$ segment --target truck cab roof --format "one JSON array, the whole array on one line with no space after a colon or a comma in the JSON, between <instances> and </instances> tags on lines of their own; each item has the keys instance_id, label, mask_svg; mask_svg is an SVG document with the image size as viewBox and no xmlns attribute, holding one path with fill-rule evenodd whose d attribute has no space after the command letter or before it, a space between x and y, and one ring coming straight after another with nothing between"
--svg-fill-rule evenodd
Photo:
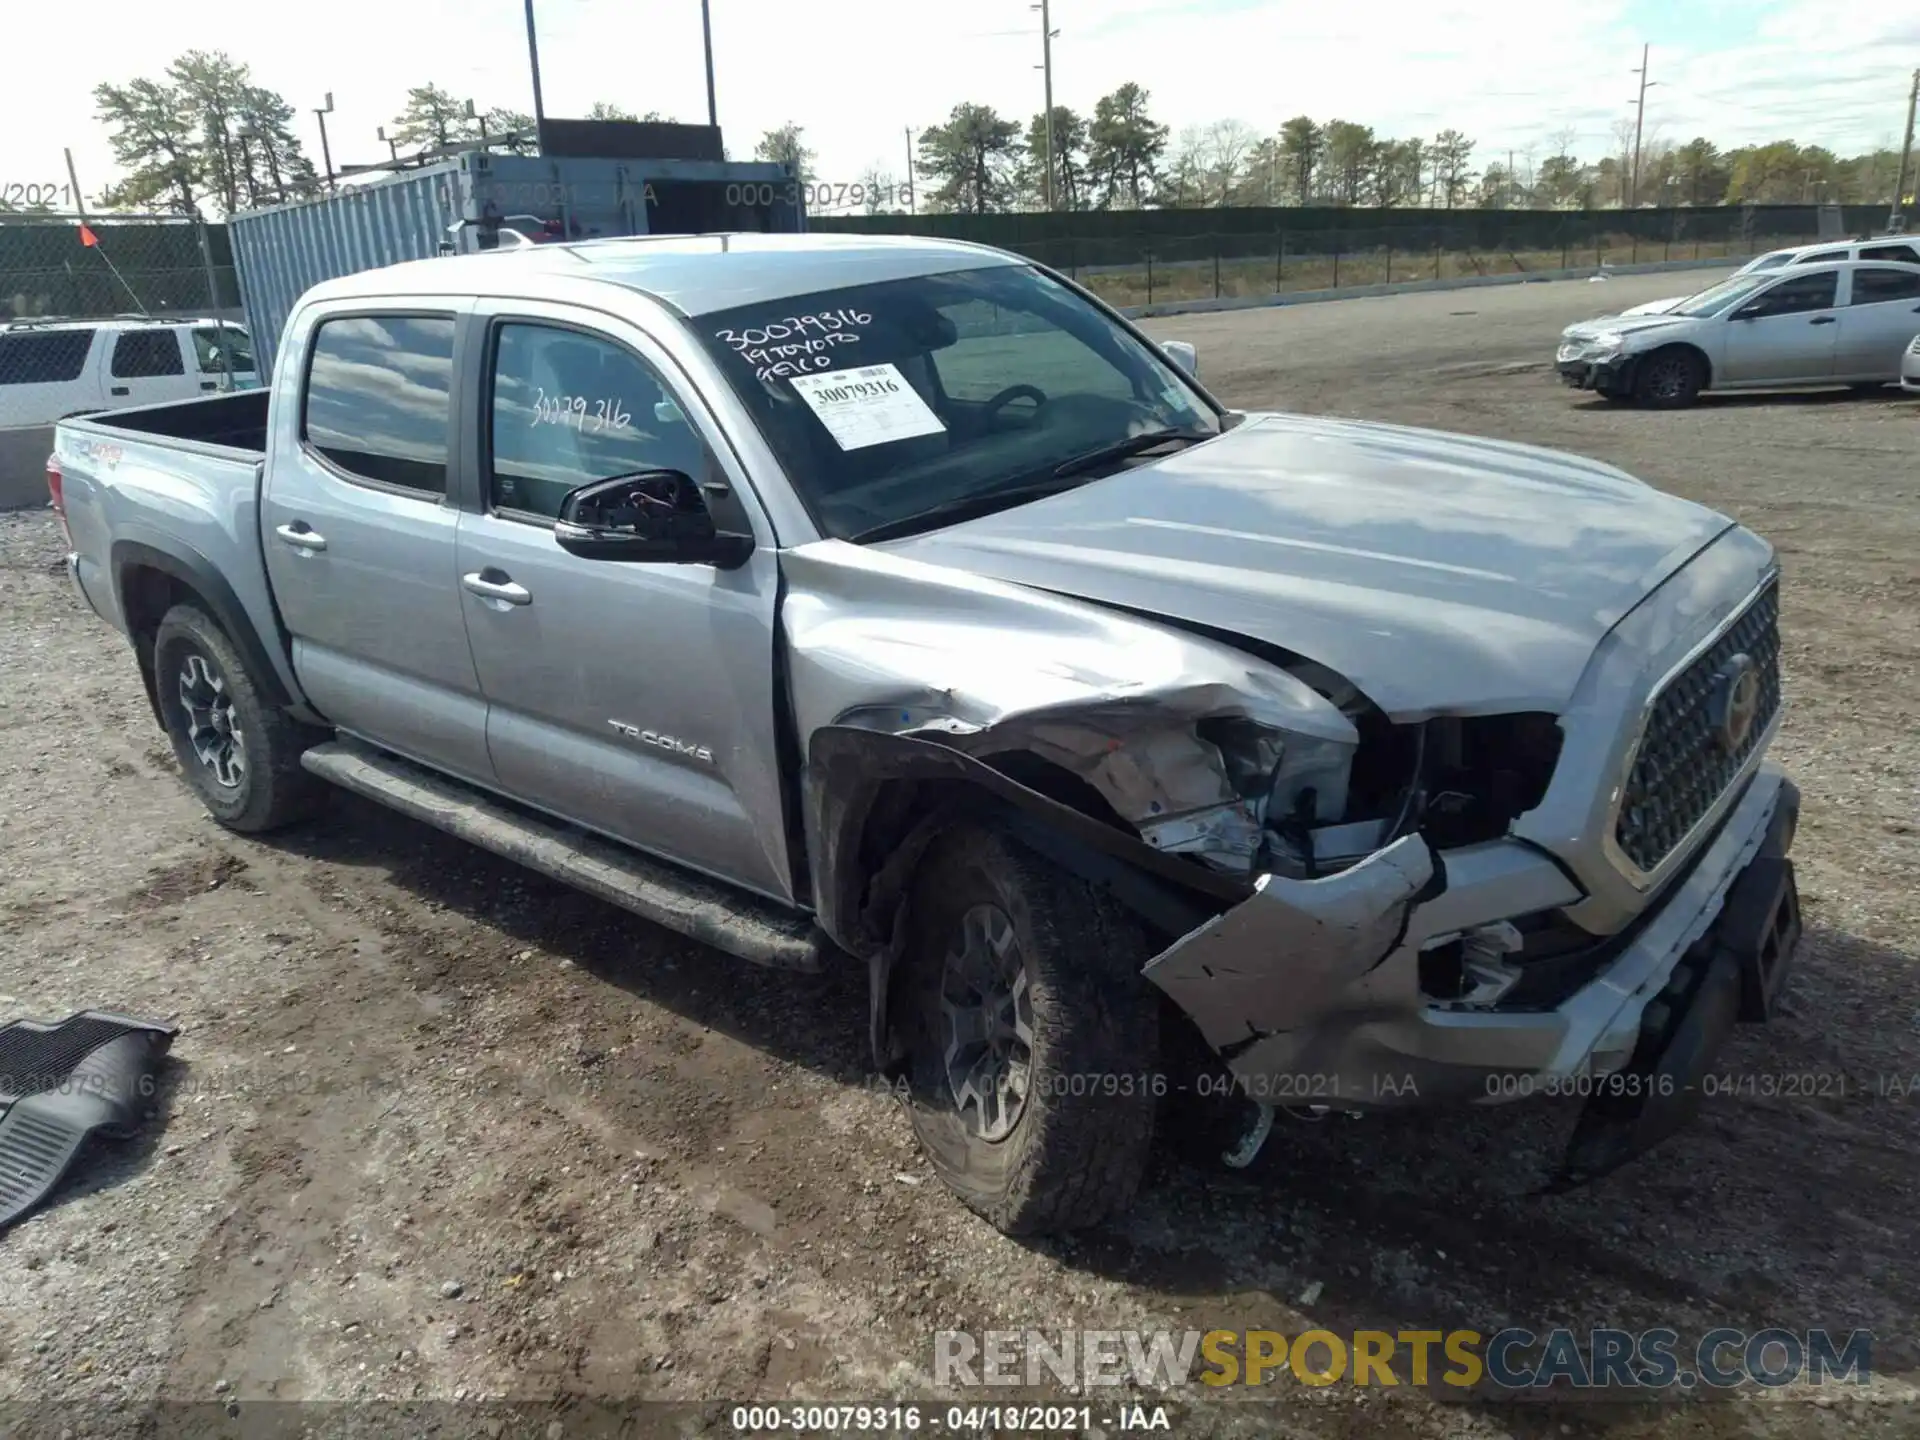
<instances>
[{"instance_id":1,"label":"truck cab roof","mask_svg":"<svg viewBox=\"0 0 1920 1440\"><path fill-rule=\"evenodd\" d=\"M1025 263L1019 257L981 245L929 237L844 234L788 234L746 232L729 234L649 236L521 246L478 254L414 261L324 282L308 293L311 300L335 300L395 294L488 294L519 289L541 277L596 281L641 292L689 316L845 286L959 270Z\"/></svg>"}]
</instances>

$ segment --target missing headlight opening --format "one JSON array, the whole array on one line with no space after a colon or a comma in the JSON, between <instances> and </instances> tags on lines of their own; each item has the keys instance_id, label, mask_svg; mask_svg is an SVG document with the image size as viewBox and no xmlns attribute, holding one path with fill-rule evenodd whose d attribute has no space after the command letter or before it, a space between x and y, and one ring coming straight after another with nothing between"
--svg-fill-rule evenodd
<instances>
[{"instance_id":1,"label":"missing headlight opening","mask_svg":"<svg viewBox=\"0 0 1920 1440\"><path fill-rule=\"evenodd\" d=\"M1543 712L1477 717L1440 717L1415 724L1394 725L1355 694L1336 699L1361 734L1358 747L1278 731L1242 716L1212 716L1184 729L1137 737L1109 751L1086 773L1148 844L1231 873L1272 873L1303 880L1337 873L1411 833L1440 850L1496 839L1544 798L1563 739L1555 717Z\"/></svg>"},{"instance_id":2,"label":"missing headlight opening","mask_svg":"<svg viewBox=\"0 0 1920 1440\"><path fill-rule=\"evenodd\" d=\"M1543 711L1478 717L1440 717L1414 724L1395 724L1363 701L1342 706L1360 733L1340 803L1331 817L1324 803L1305 804L1302 788L1276 789L1265 818L1268 870L1303 879L1345 868L1407 834L1418 833L1438 850L1495 839L1507 833L1515 820L1542 802L1560 752L1562 733L1554 716Z\"/></svg>"}]
</instances>

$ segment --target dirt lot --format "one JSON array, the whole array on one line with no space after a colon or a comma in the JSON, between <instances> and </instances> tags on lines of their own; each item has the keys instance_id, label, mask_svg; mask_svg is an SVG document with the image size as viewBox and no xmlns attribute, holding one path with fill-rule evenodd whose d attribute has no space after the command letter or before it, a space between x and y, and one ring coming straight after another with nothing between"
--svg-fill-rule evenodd
<instances>
[{"instance_id":1,"label":"dirt lot","mask_svg":"<svg viewBox=\"0 0 1920 1440\"><path fill-rule=\"evenodd\" d=\"M1163 1158L1127 1227L1070 1243L1016 1244L950 1202L917 1158L904 1117L866 1082L863 981L757 972L345 796L325 823L258 844L219 831L178 782L123 645L69 593L55 527L43 513L0 520L0 1014L51 1017L91 1005L175 1020L184 1028L150 1138L106 1152L49 1208L0 1243L0 1416L87 1416L70 1433L104 1434L152 1401L518 1399L559 1408L584 1397L681 1401L928 1396L934 1330L993 1327L1379 1329L1573 1325L1873 1329L1876 1374L1914 1376L1920 1294L1920 885L1920 404L1894 395L1724 401L1672 416L1616 410L1561 391L1544 362L1561 323L1672 288L1658 277L1363 301L1157 322L1155 333L1197 341L1205 376L1227 400L1469 430L1592 453L1732 514L1775 540L1784 558L1789 718L1778 751L1806 791L1797 856L1810 927L1784 1022L1739 1035L1722 1068L1740 1087L1662 1151L1583 1193L1534 1195L1570 1117L1545 1104L1458 1117L1285 1125L1245 1176ZM1920 1406L1845 1400L1488 1411L1282 1378L1255 1404L1193 1404L1177 1433L1244 1430L1291 1436L1914 1434Z\"/></svg>"}]
</instances>

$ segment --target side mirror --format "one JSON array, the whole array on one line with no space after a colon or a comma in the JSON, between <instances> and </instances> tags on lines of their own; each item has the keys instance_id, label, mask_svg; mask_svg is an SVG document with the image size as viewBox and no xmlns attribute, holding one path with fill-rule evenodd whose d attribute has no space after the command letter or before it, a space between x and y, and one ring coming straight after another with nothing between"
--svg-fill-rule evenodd
<instances>
[{"instance_id":1,"label":"side mirror","mask_svg":"<svg viewBox=\"0 0 1920 1440\"><path fill-rule=\"evenodd\" d=\"M1173 363L1190 377L1198 378L1198 363L1196 346L1188 342L1174 341L1160 342L1160 348Z\"/></svg>"},{"instance_id":2,"label":"side mirror","mask_svg":"<svg viewBox=\"0 0 1920 1440\"><path fill-rule=\"evenodd\" d=\"M1764 307L1757 302L1752 302L1739 308L1731 315L1731 319L1739 321L1749 321L1759 318L1766 313Z\"/></svg>"},{"instance_id":3,"label":"side mirror","mask_svg":"<svg viewBox=\"0 0 1920 1440\"><path fill-rule=\"evenodd\" d=\"M743 564L754 549L752 536L717 530L699 485L683 471L655 469L593 482L570 491L563 500L554 531L556 542L565 552L585 559L639 563L704 563L728 570Z\"/></svg>"}]
</instances>

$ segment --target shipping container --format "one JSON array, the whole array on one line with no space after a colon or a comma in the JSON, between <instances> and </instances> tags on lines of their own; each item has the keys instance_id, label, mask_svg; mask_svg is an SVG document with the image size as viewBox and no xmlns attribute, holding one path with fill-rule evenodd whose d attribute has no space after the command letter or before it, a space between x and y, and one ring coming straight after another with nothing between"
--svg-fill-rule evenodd
<instances>
[{"instance_id":1,"label":"shipping container","mask_svg":"<svg viewBox=\"0 0 1920 1440\"><path fill-rule=\"evenodd\" d=\"M608 159L516 156L473 151L371 182L348 184L324 198L239 214L231 220L232 245L248 327L263 377L268 373L286 320L299 296L321 281L405 261L496 248L506 228L539 243L613 236L741 231L790 232L805 228L804 194L784 164L672 159Z\"/></svg>"}]
</instances>

